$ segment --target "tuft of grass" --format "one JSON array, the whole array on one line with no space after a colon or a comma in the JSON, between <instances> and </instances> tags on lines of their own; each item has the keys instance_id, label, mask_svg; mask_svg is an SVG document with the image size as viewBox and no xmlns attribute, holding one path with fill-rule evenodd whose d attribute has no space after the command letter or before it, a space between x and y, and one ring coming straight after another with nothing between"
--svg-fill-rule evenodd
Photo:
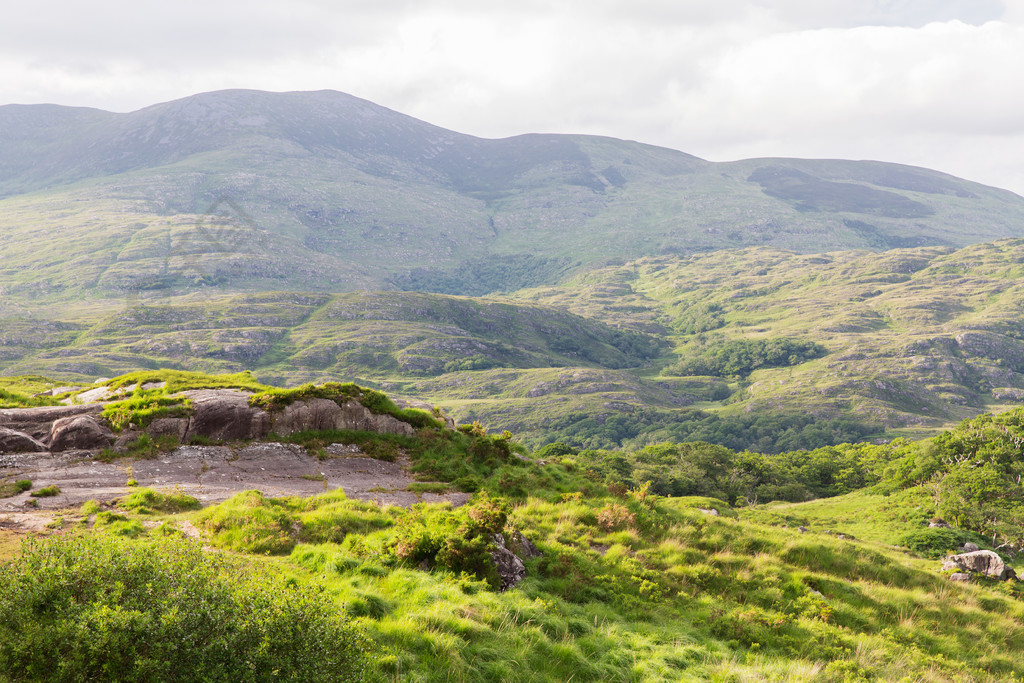
<instances>
[{"instance_id":1,"label":"tuft of grass","mask_svg":"<svg viewBox=\"0 0 1024 683\"><path fill-rule=\"evenodd\" d=\"M32 488L32 482L28 479L23 479L12 482L4 482L0 483L0 498L6 498L14 496L29 490Z\"/></svg>"},{"instance_id":2,"label":"tuft of grass","mask_svg":"<svg viewBox=\"0 0 1024 683\"><path fill-rule=\"evenodd\" d=\"M202 508L200 501L191 496L177 492L160 492L148 487L144 487L136 490L127 496L121 498L116 501L118 507L125 510L130 510L143 514L152 514L156 512L173 514Z\"/></svg>"},{"instance_id":3,"label":"tuft of grass","mask_svg":"<svg viewBox=\"0 0 1024 683\"><path fill-rule=\"evenodd\" d=\"M30 495L36 498L47 497L51 497L59 495L61 491L59 487L56 484L47 486L32 492Z\"/></svg>"}]
</instances>

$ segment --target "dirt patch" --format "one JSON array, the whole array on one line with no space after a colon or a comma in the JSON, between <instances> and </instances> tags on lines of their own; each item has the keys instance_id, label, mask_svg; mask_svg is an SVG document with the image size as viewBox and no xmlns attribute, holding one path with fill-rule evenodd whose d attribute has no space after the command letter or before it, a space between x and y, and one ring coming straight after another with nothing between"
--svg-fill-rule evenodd
<instances>
[{"instance_id":1,"label":"dirt patch","mask_svg":"<svg viewBox=\"0 0 1024 683\"><path fill-rule=\"evenodd\" d=\"M25 531L33 530L35 517L43 518L42 529L48 521L52 511L78 507L87 500L108 502L131 492L128 481L133 479L138 486L177 491L196 497L205 505L218 503L241 491L255 489L268 496L310 496L340 487L349 497L385 504L408 506L416 503L449 501L456 505L465 503L469 496L463 493L414 493L406 489L414 480L408 472L408 458L386 462L369 458L355 445L335 444L325 449L329 457L320 460L298 445L274 443L253 443L233 446L182 446L157 458L141 460L122 459L109 463L95 460L92 451L0 455L0 480L31 479L32 490L0 501L0 515L18 519L17 527ZM35 498L30 493L47 486L57 486L61 492L55 496Z\"/></svg>"}]
</instances>

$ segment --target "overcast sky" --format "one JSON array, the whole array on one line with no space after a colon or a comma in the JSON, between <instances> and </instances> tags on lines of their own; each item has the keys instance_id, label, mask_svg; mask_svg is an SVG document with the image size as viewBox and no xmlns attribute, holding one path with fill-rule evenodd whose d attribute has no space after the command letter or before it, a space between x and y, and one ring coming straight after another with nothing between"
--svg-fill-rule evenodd
<instances>
[{"instance_id":1,"label":"overcast sky","mask_svg":"<svg viewBox=\"0 0 1024 683\"><path fill-rule=\"evenodd\" d=\"M763 156L875 159L920 165L1024 193L1024 0L244 0L178 0L161 4L123 0L40 0L6 8L0 30L0 103L54 103L126 111L204 91L231 88L344 91L447 128L484 137L500 137L530 132L592 133L662 145L718 161Z\"/></svg>"}]
</instances>

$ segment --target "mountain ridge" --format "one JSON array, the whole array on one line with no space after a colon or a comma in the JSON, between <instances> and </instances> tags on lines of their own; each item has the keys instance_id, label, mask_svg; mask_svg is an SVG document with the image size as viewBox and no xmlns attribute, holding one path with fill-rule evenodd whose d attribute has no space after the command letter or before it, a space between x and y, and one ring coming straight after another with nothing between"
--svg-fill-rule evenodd
<instances>
[{"instance_id":1,"label":"mountain ridge","mask_svg":"<svg viewBox=\"0 0 1024 683\"><path fill-rule=\"evenodd\" d=\"M358 289L401 289L476 296L555 282L588 268L647 256L699 253L716 249L767 246L809 253L858 248L875 250L930 245L957 246L1024 234L1024 197L934 171L883 162L764 158L718 163L659 146L587 135L529 134L500 139L479 138L441 128L344 93L330 91L280 93L234 90L200 94L123 114L51 105L0 106L0 233L7 263L0 266L0 286L40 304L74 298L109 298L136 292L170 295L209 290L232 293L272 290L347 291ZM48 231L57 254L45 265L32 255L40 231Z\"/></svg>"}]
</instances>

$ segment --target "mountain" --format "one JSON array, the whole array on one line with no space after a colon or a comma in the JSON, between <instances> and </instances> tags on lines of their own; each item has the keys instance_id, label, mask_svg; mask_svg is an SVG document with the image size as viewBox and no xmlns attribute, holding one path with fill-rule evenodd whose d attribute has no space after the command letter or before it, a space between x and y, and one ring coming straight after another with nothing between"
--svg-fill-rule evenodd
<instances>
[{"instance_id":1,"label":"mountain","mask_svg":"<svg viewBox=\"0 0 1024 683\"><path fill-rule=\"evenodd\" d=\"M802 252L966 244L1024 234L1024 198L929 170L876 162L775 159L712 163L681 152L608 138L576 135L526 135L500 140L479 139L440 128L342 93L226 91L198 95L124 114L49 105L0 107L0 288L7 305L48 306L136 293L145 297L201 292L408 290L477 295L553 283L585 268L650 256L699 253L720 248L766 246Z\"/></svg>"}]
</instances>

